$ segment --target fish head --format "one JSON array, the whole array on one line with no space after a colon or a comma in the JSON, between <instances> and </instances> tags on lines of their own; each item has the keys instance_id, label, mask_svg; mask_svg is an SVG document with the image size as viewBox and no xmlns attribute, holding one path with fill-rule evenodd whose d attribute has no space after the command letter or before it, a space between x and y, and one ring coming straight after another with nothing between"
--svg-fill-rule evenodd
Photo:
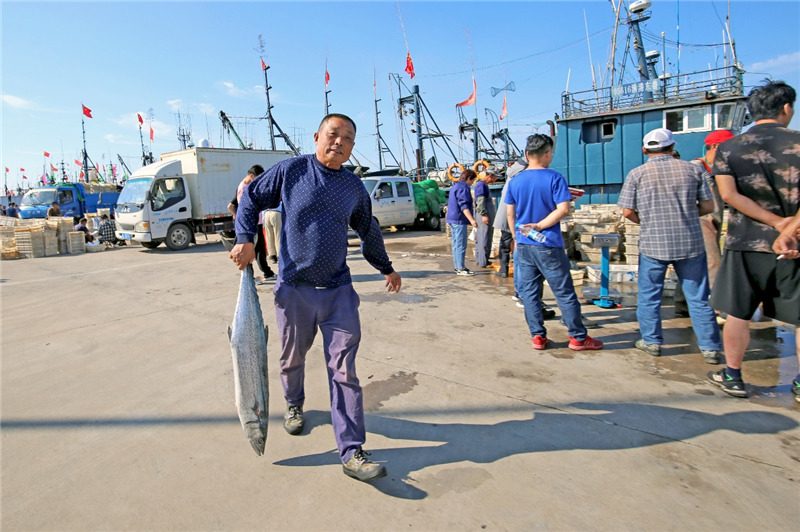
<instances>
[{"instance_id":1,"label":"fish head","mask_svg":"<svg viewBox=\"0 0 800 532\"><path fill-rule=\"evenodd\" d=\"M255 452L260 456L264 453L266 438L267 434L266 423L253 422L247 424L244 428L244 432Z\"/></svg>"}]
</instances>

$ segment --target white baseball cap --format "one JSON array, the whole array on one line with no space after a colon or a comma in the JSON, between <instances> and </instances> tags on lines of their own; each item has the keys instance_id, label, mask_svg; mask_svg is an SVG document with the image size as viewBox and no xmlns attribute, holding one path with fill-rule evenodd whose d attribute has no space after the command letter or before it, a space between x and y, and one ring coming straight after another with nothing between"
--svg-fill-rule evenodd
<instances>
[{"instance_id":1,"label":"white baseball cap","mask_svg":"<svg viewBox=\"0 0 800 532\"><path fill-rule=\"evenodd\" d=\"M644 136L643 143L643 147L646 149L653 149L664 148L675 144L675 142L671 131L665 128L659 128L649 132Z\"/></svg>"}]
</instances>

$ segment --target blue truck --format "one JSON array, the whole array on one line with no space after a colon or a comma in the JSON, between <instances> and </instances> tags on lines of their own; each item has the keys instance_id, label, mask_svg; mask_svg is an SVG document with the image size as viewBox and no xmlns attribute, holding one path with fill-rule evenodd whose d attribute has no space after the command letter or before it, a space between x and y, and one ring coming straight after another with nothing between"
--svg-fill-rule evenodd
<instances>
[{"instance_id":1,"label":"blue truck","mask_svg":"<svg viewBox=\"0 0 800 532\"><path fill-rule=\"evenodd\" d=\"M59 183L54 185L38 187L31 189L25 193L20 202L20 215L22 219L45 218L48 209L52 206L52 202L58 202L62 217L71 216L77 220L87 214L96 213L98 209L110 209L113 215L121 187L113 184L99 183Z\"/></svg>"}]
</instances>

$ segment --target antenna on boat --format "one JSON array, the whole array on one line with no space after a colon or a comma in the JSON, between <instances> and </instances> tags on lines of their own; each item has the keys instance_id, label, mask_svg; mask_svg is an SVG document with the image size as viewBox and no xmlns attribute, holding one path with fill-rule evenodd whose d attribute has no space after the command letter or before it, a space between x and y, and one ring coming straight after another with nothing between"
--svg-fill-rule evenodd
<instances>
[{"instance_id":1,"label":"antenna on boat","mask_svg":"<svg viewBox=\"0 0 800 532\"><path fill-rule=\"evenodd\" d=\"M274 130L278 129L278 134L284 141L294 154L296 156L300 155L300 151L291 140L287 134L279 126L273 116L271 110L273 107L270 102L269 92L271 88L268 82L267 70L271 67L265 63L263 58L264 54L264 43L261 33L258 37L259 45L257 49L261 60L261 64L264 75L265 83L265 88L267 107L266 115L265 117L268 122L268 128L270 135L270 150L276 150L275 137L276 135Z\"/></svg>"},{"instance_id":2,"label":"antenna on boat","mask_svg":"<svg viewBox=\"0 0 800 532\"><path fill-rule=\"evenodd\" d=\"M375 125L379 163L379 170L385 170L384 161L384 153L388 153L394 161L396 167L402 171L401 166L397 159L391 151L381 135L380 130L381 122L380 124L379 116L380 112L378 108L378 102L382 100L377 97L375 71L374 72L373 90L375 109Z\"/></svg>"}]
</instances>

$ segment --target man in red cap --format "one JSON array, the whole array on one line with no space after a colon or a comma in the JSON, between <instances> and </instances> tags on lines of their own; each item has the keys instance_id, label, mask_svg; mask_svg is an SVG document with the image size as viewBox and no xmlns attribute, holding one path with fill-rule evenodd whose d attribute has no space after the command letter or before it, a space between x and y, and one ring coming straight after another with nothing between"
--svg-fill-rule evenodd
<instances>
[{"instance_id":1,"label":"man in red cap","mask_svg":"<svg viewBox=\"0 0 800 532\"><path fill-rule=\"evenodd\" d=\"M712 192L714 203L714 211L700 218L701 227L706 251L709 285L712 290L721 259L720 243L724 204L715 181L711 176L711 172L719 145L734 136L730 130L717 130L708 134L705 139L705 152L703 156L690 162L703 168L705 172L704 176ZM675 291L674 300L675 314L681 316L689 316L688 308L685 297L678 283ZM717 318L720 323L721 318Z\"/></svg>"}]
</instances>

